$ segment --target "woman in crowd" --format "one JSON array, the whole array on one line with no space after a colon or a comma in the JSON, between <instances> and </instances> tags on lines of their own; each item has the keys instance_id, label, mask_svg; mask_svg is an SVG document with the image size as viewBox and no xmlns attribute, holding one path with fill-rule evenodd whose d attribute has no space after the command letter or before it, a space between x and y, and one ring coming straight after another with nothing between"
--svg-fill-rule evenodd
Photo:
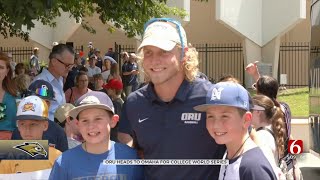
<instances>
[{"instance_id":1,"label":"woman in crowd","mask_svg":"<svg viewBox=\"0 0 320 180\"><path fill-rule=\"evenodd\" d=\"M75 87L69 88L65 93L66 102L68 103L75 104L76 100L83 95L92 90L88 88L89 79L87 74L85 72L81 71L80 71L76 77L75 80Z\"/></svg>"},{"instance_id":2,"label":"woman in crowd","mask_svg":"<svg viewBox=\"0 0 320 180\"><path fill-rule=\"evenodd\" d=\"M20 75L16 76L14 80L17 87L17 94L18 98L22 98L26 97L28 92L28 88L31 83L31 79L29 75L25 74L18 74Z\"/></svg>"},{"instance_id":3,"label":"woman in crowd","mask_svg":"<svg viewBox=\"0 0 320 180\"><path fill-rule=\"evenodd\" d=\"M15 85L12 81L13 72L10 66L10 62L9 58L6 53L0 52L0 140L7 140L11 139L12 132L16 127L16 122L15 117L17 109L16 104L17 89L16 89Z\"/></svg>"},{"instance_id":4,"label":"woman in crowd","mask_svg":"<svg viewBox=\"0 0 320 180\"><path fill-rule=\"evenodd\" d=\"M281 158L281 162L282 166L286 166L282 169L286 169L284 173L287 179L293 177L294 175L296 179L302 179L301 172L296 164L296 159L292 159L289 153L288 154L288 149L287 144L288 146L289 139L293 139L291 135L291 111L289 105L284 102L278 102L277 98L279 87L278 81L274 78L270 76L260 76L260 75L257 64L258 62L257 60L256 62L248 64L246 68L245 69L248 74L252 76L256 83L252 86L256 89L257 93L258 94L265 95L271 99L274 103L276 107L280 108L284 118L282 119L285 125L285 129L286 137L284 144L284 150L285 148L284 154Z\"/></svg>"},{"instance_id":5,"label":"woman in crowd","mask_svg":"<svg viewBox=\"0 0 320 180\"><path fill-rule=\"evenodd\" d=\"M17 76L21 74L25 74L26 72L26 68L24 64L22 63L18 63L15 67L15 75Z\"/></svg>"},{"instance_id":6,"label":"woman in crowd","mask_svg":"<svg viewBox=\"0 0 320 180\"><path fill-rule=\"evenodd\" d=\"M119 71L119 67L117 63L111 63L110 76L109 74L108 81L111 79L116 79L122 82L122 79Z\"/></svg>"},{"instance_id":7,"label":"woman in crowd","mask_svg":"<svg viewBox=\"0 0 320 180\"><path fill-rule=\"evenodd\" d=\"M268 97L264 95L257 95L253 97L253 101L254 105L257 105L265 109L263 110L253 110L253 116L252 123L257 132L257 135L260 140L258 145L259 145L265 155L272 166L276 174L282 173L279 166L280 157L284 157L285 149L286 129L285 124L283 119L284 117L282 112L280 108L276 106L272 100Z\"/></svg>"}]
</instances>

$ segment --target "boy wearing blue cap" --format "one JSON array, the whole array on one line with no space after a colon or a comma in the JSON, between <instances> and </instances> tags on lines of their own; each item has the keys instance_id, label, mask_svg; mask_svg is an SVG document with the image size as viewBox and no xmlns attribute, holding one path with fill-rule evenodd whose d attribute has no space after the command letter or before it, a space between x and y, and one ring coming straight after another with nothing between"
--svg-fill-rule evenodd
<instances>
[{"instance_id":1,"label":"boy wearing blue cap","mask_svg":"<svg viewBox=\"0 0 320 180\"><path fill-rule=\"evenodd\" d=\"M236 179L255 180L262 179L266 180L273 179L277 179L277 178L271 166L259 147L252 141L248 133L248 128L251 122L252 115L250 111L250 96L245 88L238 84L230 82L221 82L214 85L212 89L208 92L206 99L206 104L195 106L194 109L202 112L206 112L207 116L206 121L206 126L210 134L218 144L225 144L227 148L224 158L229 160L229 165L224 165L220 167L219 180Z\"/></svg>"},{"instance_id":2,"label":"boy wearing blue cap","mask_svg":"<svg viewBox=\"0 0 320 180\"><path fill-rule=\"evenodd\" d=\"M127 159L138 159L137 152L133 149L123 144L117 143L110 141L110 131L117 123L119 116L114 113L114 107L112 101L105 93L96 91L91 91L80 97L76 103L76 107L69 111L70 116L77 119L77 123L80 132L85 142L81 145L78 146L63 153L56 161L50 175L50 179L54 180L75 179L144 179L142 166L135 166L127 165L123 166L109 165L104 164L104 160Z\"/></svg>"}]
</instances>

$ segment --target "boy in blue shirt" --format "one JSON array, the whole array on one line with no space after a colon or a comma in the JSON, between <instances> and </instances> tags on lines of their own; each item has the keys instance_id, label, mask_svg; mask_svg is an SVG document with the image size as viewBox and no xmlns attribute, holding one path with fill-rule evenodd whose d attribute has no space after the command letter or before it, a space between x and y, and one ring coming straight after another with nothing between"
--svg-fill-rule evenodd
<instances>
[{"instance_id":1,"label":"boy in blue shirt","mask_svg":"<svg viewBox=\"0 0 320 180\"><path fill-rule=\"evenodd\" d=\"M195 106L194 109L202 112L206 112L206 126L210 134L218 144L225 144L227 148L227 152L225 153L224 158L229 160L229 165L224 165L220 167L219 180L237 179L242 180L273 180L277 178L271 166L259 147L252 141L248 133L248 128L251 123L252 115L250 111L250 96L245 88L236 83L230 82L221 82L214 85L212 89L208 91L206 99L206 104Z\"/></svg>"},{"instance_id":2,"label":"boy in blue shirt","mask_svg":"<svg viewBox=\"0 0 320 180\"><path fill-rule=\"evenodd\" d=\"M76 147L65 152L56 160L49 179L55 180L72 179L84 178L103 179L144 179L142 166L110 165L103 164L105 160L124 159L137 159L138 157L136 151L128 146L110 141L110 129L116 126L119 116L114 113L114 107L110 98L103 92L92 91L80 97L76 103L76 107L69 112L69 116L76 118L80 133L85 141L83 144Z\"/></svg>"}]
</instances>

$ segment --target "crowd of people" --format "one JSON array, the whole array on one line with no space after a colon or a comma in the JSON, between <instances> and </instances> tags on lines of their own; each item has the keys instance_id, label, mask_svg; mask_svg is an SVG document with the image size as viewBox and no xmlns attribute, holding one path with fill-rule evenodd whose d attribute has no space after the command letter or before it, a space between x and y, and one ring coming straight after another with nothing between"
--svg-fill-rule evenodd
<instances>
[{"instance_id":1,"label":"crowd of people","mask_svg":"<svg viewBox=\"0 0 320 180\"><path fill-rule=\"evenodd\" d=\"M7 53L0 52L0 106L0 140L49 140L49 160L0 160L0 174L22 173L50 169L51 173L48 178L53 180L90 178L97 179L153 179L266 179L303 179L295 160L287 151L288 140L291 139L291 113L288 104L277 101L278 82L274 77L259 75L257 62L248 64L245 70L257 82L252 86L256 91L254 97L231 75L221 77L217 84L212 84L203 73L199 72L199 62L197 50L189 43L184 29L178 21L168 18L153 18L145 24L143 41L137 50L138 54L124 52L120 56L123 60L121 67L111 47L104 56L89 41L87 57L84 57L65 44L55 44L49 56L48 67L41 69L38 60L39 48L35 48L28 67L21 63L12 66L12 61ZM175 166L142 166L132 165L124 166L103 164L104 160L114 160L116 159L228 159L230 164L218 166L201 165ZM146 81L139 82L139 73L144 73Z\"/></svg>"}]
</instances>

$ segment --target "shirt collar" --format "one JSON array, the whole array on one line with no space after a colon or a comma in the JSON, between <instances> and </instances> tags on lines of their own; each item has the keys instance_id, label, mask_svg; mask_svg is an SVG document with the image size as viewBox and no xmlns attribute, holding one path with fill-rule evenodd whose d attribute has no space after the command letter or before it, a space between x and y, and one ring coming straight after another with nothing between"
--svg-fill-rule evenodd
<instances>
[{"instance_id":1,"label":"shirt collar","mask_svg":"<svg viewBox=\"0 0 320 180\"><path fill-rule=\"evenodd\" d=\"M51 82L56 79L47 69L43 69L43 71L42 71L47 79L49 83L50 82ZM62 77L60 77L56 80L61 81L62 79Z\"/></svg>"},{"instance_id":2,"label":"shirt collar","mask_svg":"<svg viewBox=\"0 0 320 180\"><path fill-rule=\"evenodd\" d=\"M180 86L175 96L172 101L177 100L181 101L182 102L186 101L189 92L192 86L192 82L188 82L187 80L184 80ZM156 101L161 102L163 102L157 95L155 91L154 86L152 83L149 83L147 86L147 93L148 99L152 102Z\"/></svg>"}]
</instances>

